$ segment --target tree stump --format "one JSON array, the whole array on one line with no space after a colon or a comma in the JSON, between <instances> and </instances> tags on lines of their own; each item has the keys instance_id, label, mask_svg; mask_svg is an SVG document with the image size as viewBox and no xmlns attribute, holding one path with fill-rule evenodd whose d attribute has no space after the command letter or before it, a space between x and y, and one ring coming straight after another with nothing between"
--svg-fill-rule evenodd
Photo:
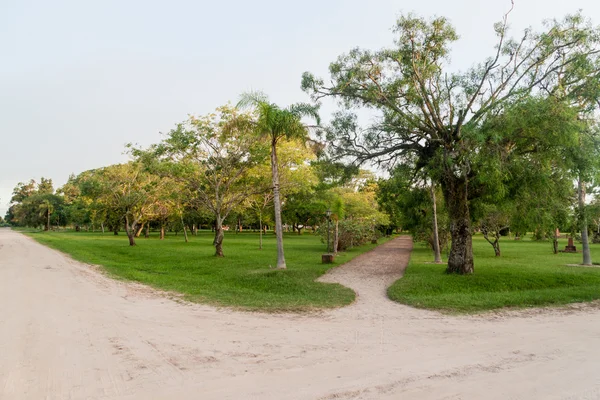
<instances>
[{"instance_id":1,"label":"tree stump","mask_svg":"<svg viewBox=\"0 0 600 400\"><path fill-rule=\"evenodd\" d=\"M574 242L572 237L569 237L568 240L568 244L563 252L572 253L573 253L577 252L576 247L575 245L574 247Z\"/></svg>"},{"instance_id":2,"label":"tree stump","mask_svg":"<svg viewBox=\"0 0 600 400\"><path fill-rule=\"evenodd\" d=\"M333 263L334 261L334 255L332 254L322 254L322 263L327 264Z\"/></svg>"}]
</instances>

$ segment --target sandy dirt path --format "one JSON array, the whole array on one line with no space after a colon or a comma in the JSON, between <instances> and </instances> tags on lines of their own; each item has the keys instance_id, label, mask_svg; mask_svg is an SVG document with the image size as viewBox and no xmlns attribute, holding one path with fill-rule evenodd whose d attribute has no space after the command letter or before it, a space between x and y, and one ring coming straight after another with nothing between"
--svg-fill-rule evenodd
<instances>
[{"instance_id":1,"label":"sandy dirt path","mask_svg":"<svg viewBox=\"0 0 600 400\"><path fill-rule=\"evenodd\" d=\"M412 245L408 238L398 238L324 276L322 281L342 283L358 291L357 301L349 307L313 315L269 315L221 310L206 306L177 303L139 285L110 280L88 266L78 263L17 233L0 229L0 400L26 399L43 400L261 399L600 399L600 312L597 306L582 306L558 310L492 314L481 317L451 317L398 305L385 298L385 288L401 275Z\"/></svg>"}]
</instances>

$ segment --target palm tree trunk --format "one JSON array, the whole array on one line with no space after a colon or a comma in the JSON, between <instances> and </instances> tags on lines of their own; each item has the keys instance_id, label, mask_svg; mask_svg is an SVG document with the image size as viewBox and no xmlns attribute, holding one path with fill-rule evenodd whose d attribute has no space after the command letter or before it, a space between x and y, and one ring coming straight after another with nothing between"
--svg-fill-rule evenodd
<instances>
[{"instance_id":1,"label":"palm tree trunk","mask_svg":"<svg viewBox=\"0 0 600 400\"><path fill-rule=\"evenodd\" d=\"M273 195L275 218L275 225L277 245L277 269L286 269L286 264L284 255L283 238L283 233L281 213L281 207L279 185L278 160L276 150L276 141L273 139L271 149L271 161L273 185Z\"/></svg>"}]
</instances>

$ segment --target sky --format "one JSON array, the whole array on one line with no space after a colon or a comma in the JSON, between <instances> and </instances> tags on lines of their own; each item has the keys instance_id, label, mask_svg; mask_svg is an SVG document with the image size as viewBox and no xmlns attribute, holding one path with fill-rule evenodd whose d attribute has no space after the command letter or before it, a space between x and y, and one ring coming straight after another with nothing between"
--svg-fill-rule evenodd
<instances>
[{"instance_id":1,"label":"sky","mask_svg":"<svg viewBox=\"0 0 600 400\"><path fill-rule=\"evenodd\" d=\"M241 93L250 90L261 90L280 106L310 99L300 88L301 75L305 70L326 78L328 65L340 55L355 47L377 49L393 45L392 25L400 14L412 12L426 17L446 16L457 29L461 39L452 47L452 69L465 69L491 55L494 44L493 26L511 6L510 0L422 0L413 2L380 0L226 1L55 0L51 1L0 0L0 216L5 215L12 191L17 183L44 177L53 179L56 188L65 183L70 174L125 161L124 145L130 142L145 146L160 141L160 132L167 132L190 114L203 115L228 102L236 103ZM516 0L509 22L515 37L528 26L539 27L544 19L561 17L579 10L600 25L600 2L596 0ZM321 110L325 121L336 106L326 102Z\"/></svg>"}]
</instances>

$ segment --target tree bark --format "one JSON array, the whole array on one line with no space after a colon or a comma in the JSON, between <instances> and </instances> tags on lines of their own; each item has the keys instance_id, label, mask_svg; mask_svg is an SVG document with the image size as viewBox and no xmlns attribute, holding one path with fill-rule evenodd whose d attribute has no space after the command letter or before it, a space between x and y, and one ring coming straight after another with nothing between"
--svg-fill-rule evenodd
<instances>
[{"instance_id":1,"label":"tree bark","mask_svg":"<svg viewBox=\"0 0 600 400\"><path fill-rule=\"evenodd\" d=\"M224 237L224 233L222 225L222 220L220 215L216 215L215 232L215 236L213 242L214 247L215 245L215 256L220 257L224 257L222 245Z\"/></svg>"},{"instance_id":2,"label":"tree bark","mask_svg":"<svg viewBox=\"0 0 600 400\"><path fill-rule=\"evenodd\" d=\"M452 242L448 262L447 273L470 274L474 272L474 264L472 246L471 226L467 188L468 182L466 178L460 177L455 177L452 172L447 172L446 178L442 180L442 188L449 213L450 219L450 230Z\"/></svg>"},{"instance_id":3,"label":"tree bark","mask_svg":"<svg viewBox=\"0 0 600 400\"><path fill-rule=\"evenodd\" d=\"M165 223L161 222L160 233L160 240L164 240L165 236L165 229L164 224Z\"/></svg>"},{"instance_id":4,"label":"tree bark","mask_svg":"<svg viewBox=\"0 0 600 400\"><path fill-rule=\"evenodd\" d=\"M128 237L130 246L134 246L136 245L135 240L135 227L136 223L135 222L130 226L129 222L129 218L126 214L125 225L125 227L126 233Z\"/></svg>"},{"instance_id":5,"label":"tree bark","mask_svg":"<svg viewBox=\"0 0 600 400\"><path fill-rule=\"evenodd\" d=\"M275 219L275 226L277 245L277 269L286 269L286 264L284 255L283 238L283 233L281 213L280 191L279 184L278 162L276 150L276 141L272 139L271 152L271 162L273 186L273 196Z\"/></svg>"},{"instance_id":6,"label":"tree bark","mask_svg":"<svg viewBox=\"0 0 600 400\"><path fill-rule=\"evenodd\" d=\"M439 241L438 225L437 216L437 207L436 202L435 187L432 181L431 188L431 192L433 207L433 241L434 259L434 263L439 264L443 263L442 262Z\"/></svg>"},{"instance_id":7,"label":"tree bark","mask_svg":"<svg viewBox=\"0 0 600 400\"><path fill-rule=\"evenodd\" d=\"M334 234L333 252L335 256L336 253L337 255L339 243L339 219L336 218Z\"/></svg>"},{"instance_id":8,"label":"tree bark","mask_svg":"<svg viewBox=\"0 0 600 400\"><path fill-rule=\"evenodd\" d=\"M260 213L259 216L259 249L262 250L263 246L263 234L262 217L262 213Z\"/></svg>"},{"instance_id":9,"label":"tree bark","mask_svg":"<svg viewBox=\"0 0 600 400\"><path fill-rule=\"evenodd\" d=\"M139 237L140 236L142 231L144 227L144 224L142 224L137 230L135 236L135 237Z\"/></svg>"},{"instance_id":10,"label":"tree bark","mask_svg":"<svg viewBox=\"0 0 600 400\"><path fill-rule=\"evenodd\" d=\"M183 228L185 242L188 243L188 236L186 226L184 222L183 215L180 215L181 221Z\"/></svg>"},{"instance_id":11,"label":"tree bark","mask_svg":"<svg viewBox=\"0 0 600 400\"><path fill-rule=\"evenodd\" d=\"M149 238L149 230L150 224L148 224L150 223L146 224L145 234L145 238Z\"/></svg>"},{"instance_id":12,"label":"tree bark","mask_svg":"<svg viewBox=\"0 0 600 400\"><path fill-rule=\"evenodd\" d=\"M106 233L105 232L104 228L104 224L102 222L101 225L102 234Z\"/></svg>"},{"instance_id":13,"label":"tree bark","mask_svg":"<svg viewBox=\"0 0 600 400\"><path fill-rule=\"evenodd\" d=\"M580 176L578 182L578 203L580 223L582 246L583 260L582 265L592 265L592 262L589 244L588 232L587 219L585 213L585 185Z\"/></svg>"}]
</instances>

